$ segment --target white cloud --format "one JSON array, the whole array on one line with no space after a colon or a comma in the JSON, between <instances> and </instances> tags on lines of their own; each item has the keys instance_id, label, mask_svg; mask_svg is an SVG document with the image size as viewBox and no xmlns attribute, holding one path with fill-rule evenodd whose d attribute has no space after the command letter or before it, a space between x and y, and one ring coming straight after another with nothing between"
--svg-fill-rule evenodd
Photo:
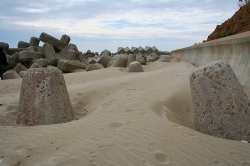
<instances>
[{"instance_id":1,"label":"white cloud","mask_svg":"<svg viewBox=\"0 0 250 166\"><path fill-rule=\"evenodd\" d=\"M108 0L104 1L96 0L56 0L52 2L48 0L31 2L27 0L20 1L8 0L9 4L4 7L1 2L0 11L0 21L5 24L0 27L0 32L9 28L15 33L21 30L20 29L28 31L26 34L31 33L35 30L39 32L50 32L53 37L54 34L66 34L83 38L94 38L133 39L150 39L161 38L182 39L186 41L194 41L199 42L204 39L213 31L217 24L220 24L232 16L235 12L231 4L234 0L228 0L227 3L213 0L196 1L192 0L187 0L182 2L178 2L171 0L132 0L122 1ZM237 3L235 3L235 10L237 9Z\"/></svg>"}]
</instances>

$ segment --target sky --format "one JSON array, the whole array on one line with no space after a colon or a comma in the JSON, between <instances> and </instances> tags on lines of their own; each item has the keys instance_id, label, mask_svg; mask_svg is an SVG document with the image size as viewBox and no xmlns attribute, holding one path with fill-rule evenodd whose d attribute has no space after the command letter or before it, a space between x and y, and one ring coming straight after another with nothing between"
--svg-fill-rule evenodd
<instances>
[{"instance_id":1,"label":"sky","mask_svg":"<svg viewBox=\"0 0 250 166\"><path fill-rule=\"evenodd\" d=\"M9 44L10 48L16 48L19 41L29 42L31 37L39 37L42 32L49 34L54 37L60 39L63 34L67 34L71 39L70 43L77 45L79 51L85 52L88 50L99 53L105 49L116 52L118 47L136 47L155 46L162 51L169 51L190 46L196 43L199 43L206 39L213 32L217 25L221 24L232 16L239 8L237 4L238 0L204 0L200 1L196 0L187 0L183 1L171 0L52 0L0 0L0 42L4 42ZM40 42L41 47L44 42Z\"/></svg>"}]
</instances>

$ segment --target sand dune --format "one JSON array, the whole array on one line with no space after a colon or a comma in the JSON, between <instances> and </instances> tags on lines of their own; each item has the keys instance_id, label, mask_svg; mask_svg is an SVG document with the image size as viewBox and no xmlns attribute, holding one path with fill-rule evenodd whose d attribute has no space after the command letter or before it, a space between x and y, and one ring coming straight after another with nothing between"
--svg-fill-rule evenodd
<instances>
[{"instance_id":1,"label":"sand dune","mask_svg":"<svg viewBox=\"0 0 250 166\"><path fill-rule=\"evenodd\" d=\"M87 72L78 72L64 75L71 102L75 113L75 120L69 123L52 125L36 126L32 127L17 125L15 123L18 107L21 79L9 80L5 80L0 82L0 122L0 165L14 165L23 166L36 165L40 166L55 165L165 165L195 166L208 165L231 165L250 166L250 145L243 142L221 139L206 135L193 130L193 124L192 103L189 82L189 72L195 67L185 62L175 62L169 63L159 62L155 62L143 67L145 72L137 73L129 73L127 69L113 67L95 71ZM248 90L249 86L244 88Z\"/></svg>"}]
</instances>

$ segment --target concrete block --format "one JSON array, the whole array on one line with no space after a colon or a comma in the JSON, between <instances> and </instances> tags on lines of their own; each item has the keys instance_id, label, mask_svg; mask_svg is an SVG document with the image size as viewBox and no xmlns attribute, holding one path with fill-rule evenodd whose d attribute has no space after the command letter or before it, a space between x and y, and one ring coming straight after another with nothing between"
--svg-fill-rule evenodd
<instances>
[{"instance_id":1,"label":"concrete block","mask_svg":"<svg viewBox=\"0 0 250 166\"><path fill-rule=\"evenodd\" d=\"M19 75L22 79L24 75L27 71L20 71Z\"/></svg>"},{"instance_id":2,"label":"concrete block","mask_svg":"<svg viewBox=\"0 0 250 166\"><path fill-rule=\"evenodd\" d=\"M93 58L89 58L88 61L89 64L99 63L99 62L101 58L99 56L98 58L94 57Z\"/></svg>"},{"instance_id":3,"label":"concrete block","mask_svg":"<svg viewBox=\"0 0 250 166\"><path fill-rule=\"evenodd\" d=\"M190 84L193 101L194 123L196 130L201 132L205 134L211 135L216 137L240 141L243 140L250 142L250 102L240 83L232 69L230 65L222 60L216 61L203 66L201 66L191 71L190 78Z\"/></svg>"},{"instance_id":4,"label":"concrete block","mask_svg":"<svg viewBox=\"0 0 250 166\"><path fill-rule=\"evenodd\" d=\"M22 51L25 51L27 49L25 48L9 48L8 53L9 55L13 55L14 53L18 53Z\"/></svg>"},{"instance_id":5,"label":"concrete block","mask_svg":"<svg viewBox=\"0 0 250 166\"><path fill-rule=\"evenodd\" d=\"M136 61L136 58L135 54L130 54L128 55L127 68L131 62Z\"/></svg>"},{"instance_id":6,"label":"concrete block","mask_svg":"<svg viewBox=\"0 0 250 166\"><path fill-rule=\"evenodd\" d=\"M2 47L4 52L7 54L9 53L9 44L8 43L0 42L0 47Z\"/></svg>"},{"instance_id":7,"label":"concrete block","mask_svg":"<svg viewBox=\"0 0 250 166\"><path fill-rule=\"evenodd\" d=\"M145 53L145 49L144 48L140 46L139 48L138 46L138 50L141 54Z\"/></svg>"},{"instance_id":8,"label":"concrete block","mask_svg":"<svg viewBox=\"0 0 250 166\"><path fill-rule=\"evenodd\" d=\"M9 70L15 67L15 65L19 62L18 53L13 53L15 54L11 55L6 54L6 55L8 62L8 67L7 65L6 69Z\"/></svg>"},{"instance_id":9,"label":"concrete block","mask_svg":"<svg viewBox=\"0 0 250 166\"><path fill-rule=\"evenodd\" d=\"M29 43L23 41L19 41L18 44L18 46L16 47L21 48L28 48L29 47Z\"/></svg>"},{"instance_id":10,"label":"concrete block","mask_svg":"<svg viewBox=\"0 0 250 166\"><path fill-rule=\"evenodd\" d=\"M12 70L10 70L6 71L5 73L3 73L2 77L3 75L3 80L12 79L14 79L21 78L16 71Z\"/></svg>"},{"instance_id":11,"label":"concrete block","mask_svg":"<svg viewBox=\"0 0 250 166\"><path fill-rule=\"evenodd\" d=\"M59 69L66 73L69 73L75 71L73 70L82 69L86 69L87 65L84 64L80 62L76 62L63 59L61 59L58 61L57 68Z\"/></svg>"},{"instance_id":12,"label":"concrete block","mask_svg":"<svg viewBox=\"0 0 250 166\"><path fill-rule=\"evenodd\" d=\"M154 52L153 52L146 57L148 63L149 62L154 62L158 60L159 58L159 56Z\"/></svg>"},{"instance_id":13,"label":"concrete block","mask_svg":"<svg viewBox=\"0 0 250 166\"><path fill-rule=\"evenodd\" d=\"M47 67L48 65L48 60L43 58L41 58L36 60L35 59L35 63L37 63L43 67Z\"/></svg>"},{"instance_id":14,"label":"concrete block","mask_svg":"<svg viewBox=\"0 0 250 166\"><path fill-rule=\"evenodd\" d=\"M140 52L137 54L136 55L136 61L140 62L142 65L146 65L146 58L142 56L144 55Z\"/></svg>"},{"instance_id":15,"label":"concrete block","mask_svg":"<svg viewBox=\"0 0 250 166\"><path fill-rule=\"evenodd\" d=\"M151 47L147 46L145 47L145 51L148 55L152 53L153 51Z\"/></svg>"},{"instance_id":16,"label":"concrete block","mask_svg":"<svg viewBox=\"0 0 250 166\"><path fill-rule=\"evenodd\" d=\"M88 68L87 66L86 71L98 70L104 68L102 64L98 63L94 63L96 64L92 64L88 65Z\"/></svg>"},{"instance_id":17,"label":"concrete block","mask_svg":"<svg viewBox=\"0 0 250 166\"><path fill-rule=\"evenodd\" d=\"M22 62L26 61L30 61L34 59L37 59L44 58L44 55L43 54L39 52L26 51L22 51L18 53L19 61Z\"/></svg>"},{"instance_id":18,"label":"concrete block","mask_svg":"<svg viewBox=\"0 0 250 166\"><path fill-rule=\"evenodd\" d=\"M126 54L131 54L131 51L129 47L127 47L123 49Z\"/></svg>"},{"instance_id":19,"label":"concrete block","mask_svg":"<svg viewBox=\"0 0 250 166\"><path fill-rule=\"evenodd\" d=\"M15 67L12 69L15 71L19 74L21 71L25 71L29 69L27 68L23 65L21 63L17 63Z\"/></svg>"},{"instance_id":20,"label":"concrete block","mask_svg":"<svg viewBox=\"0 0 250 166\"><path fill-rule=\"evenodd\" d=\"M63 48L59 54L64 57L66 57L66 55L69 49L72 49L78 51L78 49L76 45L74 44L69 44L64 48Z\"/></svg>"},{"instance_id":21,"label":"concrete block","mask_svg":"<svg viewBox=\"0 0 250 166\"><path fill-rule=\"evenodd\" d=\"M124 48L122 47L118 47L117 52L117 54L125 54Z\"/></svg>"},{"instance_id":22,"label":"concrete block","mask_svg":"<svg viewBox=\"0 0 250 166\"><path fill-rule=\"evenodd\" d=\"M139 51L137 47L131 47L131 52L132 54L136 54L140 52Z\"/></svg>"},{"instance_id":23,"label":"concrete block","mask_svg":"<svg viewBox=\"0 0 250 166\"><path fill-rule=\"evenodd\" d=\"M128 55L126 54L120 54L114 63L113 63L112 67L125 67L126 68L127 67Z\"/></svg>"},{"instance_id":24,"label":"concrete block","mask_svg":"<svg viewBox=\"0 0 250 166\"><path fill-rule=\"evenodd\" d=\"M43 47L39 46L37 47L38 49L37 53L38 52L42 52L43 54Z\"/></svg>"},{"instance_id":25,"label":"concrete block","mask_svg":"<svg viewBox=\"0 0 250 166\"><path fill-rule=\"evenodd\" d=\"M47 43L46 42L43 46L43 51L45 58L49 61L47 62L51 65L57 65L58 61L58 57L57 59L55 51L51 44Z\"/></svg>"},{"instance_id":26,"label":"concrete block","mask_svg":"<svg viewBox=\"0 0 250 166\"><path fill-rule=\"evenodd\" d=\"M46 43L46 42L52 45L52 46L56 46L60 44L60 40L59 40L56 38L44 32L43 31L40 35L39 39L43 42Z\"/></svg>"},{"instance_id":27,"label":"concrete block","mask_svg":"<svg viewBox=\"0 0 250 166\"><path fill-rule=\"evenodd\" d=\"M26 50L26 51L37 52L38 52L38 47L34 46L29 46Z\"/></svg>"},{"instance_id":28,"label":"concrete block","mask_svg":"<svg viewBox=\"0 0 250 166\"><path fill-rule=\"evenodd\" d=\"M82 54L80 52L72 49L69 49L67 53L66 58L68 60L79 60L79 56Z\"/></svg>"},{"instance_id":29,"label":"concrete block","mask_svg":"<svg viewBox=\"0 0 250 166\"><path fill-rule=\"evenodd\" d=\"M60 70L53 68L34 68L28 70L23 77L21 89L19 102L18 113L16 123L19 124L32 126L41 125L45 125L63 123L69 122L74 120L74 115L72 107L70 101L64 78Z\"/></svg>"},{"instance_id":30,"label":"concrete block","mask_svg":"<svg viewBox=\"0 0 250 166\"><path fill-rule=\"evenodd\" d=\"M89 64L87 60L83 55L82 53L79 57L80 62L87 65L88 64Z\"/></svg>"},{"instance_id":31,"label":"concrete block","mask_svg":"<svg viewBox=\"0 0 250 166\"><path fill-rule=\"evenodd\" d=\"M38 47L39 45L40 39L36 37L31 37L30 40L29 46L33 46Z\"/></svg>"},{"instance_id":32,"label":"concrete block","mask_svg":"<svg viewBox=\"0 0 250 166\"><path fill-rule=\"evenodd\" d=\"M172 61L174 57L171 55L160 55L159 61L164 62L171 62Z\"/></svg>"},{"instance_id":33,"label":"concrete block","mask_svg":"<svg viewBox=\"0 0 250 166\"><path fill-rule=\"evenodd\" d=\"M102 51L101 54L102 56L105 55L111 56L111 52L108 50L106 49ZM96 55L98 55L98 51L97 54L95 52L95 56Z\"/></svg>"},{"instance_id":34,"label":"concrete block","mask_svg":"<svg viewBox=\"0 0 250 166\"><path fill-rule=\"evenodd\" d=\"M36 68L42 68L42 66L41 65L37 63L33 63L30 67L29 69Z\"/></svg>"},{"instance_id":35,"label":"concrete block","mask_svg":"<svg viewBox=\"0 0 250 166\"><path fill-rule=\"evenodd\" d=\"M134 61L130 63L129 66L129 72L144 72L144 71L140 62L136 61Z\"/></svg>"},{"instance_id":36,"label":"concrete block","mask_svg":"<svg viewBox=\"0 0 250 166\"><path fill-rule=\"evenodd\" d=\"M153 45L152 50L153 52L158 55L159 54L159 50L154 46Z\"/></svg>"},{"instance_id":37,"label":"concrete block","mask_svg":"<svg viewBox=\"0 0 250 166\"><path fill-rule=\"evenodd\" d=\"M63 34L60 40L61 41L65 43L67 45L68 45L71 39L68 35L64 34L64 36Z\"/></svg>"},{"instance_id":38,"label":"concrete block","mask_svg":"<svg viewBox=\"0 0 250 166\"><path fill-rule=\"evenodd\" d=\"M101 63L106 69L108 66L108 65L110 62L112 58L112 57L106 54L103 54L99 61L100 65Z\"/></svg>"}]
</instances>

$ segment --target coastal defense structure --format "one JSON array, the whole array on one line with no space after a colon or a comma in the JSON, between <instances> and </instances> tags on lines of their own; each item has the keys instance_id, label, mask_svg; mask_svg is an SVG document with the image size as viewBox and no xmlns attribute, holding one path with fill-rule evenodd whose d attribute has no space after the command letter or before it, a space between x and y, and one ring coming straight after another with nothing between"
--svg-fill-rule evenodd
<instances>
[{"instance_id":1,"label":"coastal defense structure","mask_svg":"<svg viewBox=\"0 0 250 166\"><path fill-rule=\"evenodd\" d=\"M17 117L17 124L27 125L31 126L64 123L74 120L74 115L72 107L70 101L64 78L60 70L54 67L48 68L36 68L30 69L24 74L21 89L19 102L19 106L18 110L19 110Z\"/></svg>"},{"instance_id":2,"label":"coastal defense structure","mask_svg":"<svg viewBox=\"0 0 250 166\"><path fill-rule=\"evenodd\" d=\"M250 31L231 36L211 41L199 44L193 46L172 51L173 55L181 60L194 64L196 66L201 66L217 60L222 60L228 63L232 68L237 77L242 85L250 86L250 79L249 75L250 71Z\"/></svg>"},{"instance_id":3,"label":"coastal defense structure","mask_svg":"<svg viewBox=\"0 0 250 166\"><path fill-rule=\"evenodd\" d=\"M231 67L228 63L219 60L199 67L191 71L190 78L190 85L193 101L194 123L196 130L206 134L221 138L242 141L240 140L250 141L250 102L244 90L240 84Z\"/></svg>"}]
</instances>

